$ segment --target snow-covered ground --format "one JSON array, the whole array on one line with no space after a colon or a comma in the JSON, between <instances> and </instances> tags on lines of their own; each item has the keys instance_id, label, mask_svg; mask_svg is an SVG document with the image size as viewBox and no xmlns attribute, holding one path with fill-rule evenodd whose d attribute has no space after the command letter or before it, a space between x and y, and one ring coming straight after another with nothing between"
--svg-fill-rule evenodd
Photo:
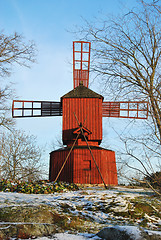
<instances>
[{"instance_id":1,"label":"snow-covered ground","mask_svg":"<svg viewBox=\"0 0 161 240\"><path fill-rule=\"evenodd\" d=\"M58 233L56 234L49 238L50 237L40 237L36 239L39 240L85 240L89 239L94 240L99 240L103 239L94 234L88 234L84 233L80 234L75 235L77 234L62 233ZM125 230L130 233L131 233L134 239L136 240L140 240L141 238L139 229L136 227L130 226L126 226L128 227L124 227L124 231ZM157 233L153 231L150 232L149 230L149 233L151 234L155 233L153 234ZM161 232L157 232L160 236L161 236Z\"/></svg>"},{"instance_id":2,"label":"snow-covered ground","mask_svg":"<svg viewBox=\"0 0 161 240\"><path fill-rule=\"evenodd\" d=\"M0 208L4 208L10 206L37 206L42 204L54 207L59 213L63 213L64 209L64 203L68 211L66 214L70 213L70 215L76 216L80 215L94 222L94 223L102 225L102 228L106 226L117 225L121 225L128 228L132 231L137 234L138 228L136 227L129 227L131 224L128 217L121 216L120 212L126 213L129 209L129 205L131 210L133 209L133 205L132 200L141 199L141 203L142 202L146 201L156 211L160 211L158 207L161 203L159 199L155 198L155 202L153 199L153 206L151 203L151 192L140 189L134 189L122 188L118 187L114 189L108 190L98 187L94 187L90 188L87 188L76 191L69 191L61 193L47 194L24 194L20 193L0 192ZM71 240L100 239L99 237L94 234L83 233L81 234L57 233L51 238L43 237L37 239L45 240L49 239L62 240ZM159 230L161 235L161 219L156 216L150 216L146 213L143 220L139 218L134 220L133 225L137 226L146 218L148 223L147 225L150 230ZM0 224L2 228L6 222L1 222Z\"/></svg>"},{"instance_id":3,"label":"snow-covered ground","mask_svg":"<svg viewBox=\"0 0 161 240\"><path fill-rule=\"evenodd\" d=\"M77 235L65 233L59 233L55 234L52 238L44 237L38 238L38 240L50 240L48 239L57 240L85 240L89 239L94 240L98 240L102 239L97 236L93 234L77 234Z\"/></svg>"}]
</instances>

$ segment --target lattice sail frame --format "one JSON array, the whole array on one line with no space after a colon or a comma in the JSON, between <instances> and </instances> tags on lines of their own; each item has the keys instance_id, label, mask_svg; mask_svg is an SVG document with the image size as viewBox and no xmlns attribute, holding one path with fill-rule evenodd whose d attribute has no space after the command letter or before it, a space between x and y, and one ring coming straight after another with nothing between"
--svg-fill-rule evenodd
<instances>
[{"instance_id":1,"label":"lattice sail frame","mask_svg":"<svg viewBox=\"0 0 161 240\"><path fill-rule=\"evenodd\" d=\"M54 116L62 116L62 109L61 102L42 101L35 101L17 100L13 100L12 109L12 116L13 118L28 117L37 117Z\"/></svg>"},{"instance_id":2,"label":"lattice sail frame","mask_svg":"<svg viewBox=\"0 0 161 240\"><path fill-rule=\"evenodd\" d=\"M141 119L147 119L148 117L148 102L143 101L137 102L139 101L124 101L120 102L103 102L102 105L102 116L105 117L111 117L124 118Z\"/></svg>"},{"instance_id":3,"label":"lattice sail frame","mask_svg":"<svg viewBox=\"0 0 161 240\"><path fill-rule=\"evenodd\" d=\"M56 116L62 116L62 107L61 102L41 101L32 101L18 100L14 100L12 107L12 115L14 118L25 117L35 117ZM105 117L129 118L142 119L148 119L148 103L144 101L139 102L135 101L131 102L127 101L121 102L102 102L102 116ZM80 82L82 82L84 86L88 87L89 83L89 79L90 57L91 43L83 41L74 41L73 44L73 82L74 88L80 85Z\"/></svg>"},{"instance_id":4,"label":"lattice sail frame","mask_svg":"<svg viewBox=\"0 0 161 240\"><path fill-rule=\"evenodd\" d=\"M28 117L36 117L55 116L61 116L63 115L61 102L41 101L35 101L17 100L13 100L12 109L12 114L13 118ZM143 119L147 119L148 117L148 102L127 101L123 101L121 102L103 102L102 105L102 117L111 117L124 118Z\"/></svg>"},{"instance_id":5,"label":"lattice sail frame","mask_svg":"<svg viewBox=\"0 0 161 240\"><path fill-rule=\"evenodd\" d=\"M80 85L80 81L84 86L88 87L89 83L89 77L90 59L91 42L79 41L74 41L73 44L73 84L74 88L75 88Z\"/></svg>"}]
</instances>

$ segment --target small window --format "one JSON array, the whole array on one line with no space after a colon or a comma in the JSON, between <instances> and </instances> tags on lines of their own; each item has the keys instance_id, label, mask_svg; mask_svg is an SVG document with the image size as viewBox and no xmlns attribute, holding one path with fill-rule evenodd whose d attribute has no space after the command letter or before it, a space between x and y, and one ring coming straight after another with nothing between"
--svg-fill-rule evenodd
<instances>
[{"instance_id":1,"label":"small window","mask_svg":"<svg viewBox=\"0 0 161 240\"><path fill-rule=\"evenodd\" d=\"M83 163L83 170L91 170L91 160L84 160Z\"/></svg>"}]
</instances>

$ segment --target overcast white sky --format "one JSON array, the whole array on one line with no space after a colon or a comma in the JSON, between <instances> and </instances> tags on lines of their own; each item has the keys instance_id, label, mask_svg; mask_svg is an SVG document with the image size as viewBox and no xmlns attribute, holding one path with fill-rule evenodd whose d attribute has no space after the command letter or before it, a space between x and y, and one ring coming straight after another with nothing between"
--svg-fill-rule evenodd
<instances>
[{"instance_id":1,"label":"overcast white sky","mask_svg":"<svg viewBox=\"0 0 161 240\"><path fill-rule=\"evenodd\" d=\"M90 21L95 17L103 16L103 14L117 14L124 9L136 5L137 1L135 0L83 0L79 1L75 0L0 0L0 29L5 31L3 32L7 34L11 34L15 31L24 35L27 40L34 40L38 48L37 64L32 65L32 68L28 69L20 67L14 68L14 72L10 78L11 81L16 82L15 88L19 99L24 100L44 100L59 101L61 96L73 89L72 64L72 42L76 40L69 30L75 29L75 25L81 26L83 23L82 18L86 19ZM46 117L44 118L33 118L17 119L17 128L21 128L27 132L37 136L39 144L49 144L57 137L61 137L62 123L62 117ZM112 125L117 127L124 122L122 120L114 119L106 119L104 122L104 133L107 137L107 144L113 149L116 147L114 141L114 133L111 127ZM89 87L99 93L100 89L96 89L95 82ZM48 162L48 152L51 150L47 150L46 158Z\"/></svg>"}]
</instances>

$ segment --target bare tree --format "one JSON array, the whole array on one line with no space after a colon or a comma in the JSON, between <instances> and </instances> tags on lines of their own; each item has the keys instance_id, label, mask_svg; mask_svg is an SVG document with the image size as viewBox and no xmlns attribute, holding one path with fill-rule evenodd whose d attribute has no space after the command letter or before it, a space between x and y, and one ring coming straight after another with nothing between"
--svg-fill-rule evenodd
<instances>
[{"instance_id":1,"label":"bare tree","mask_svg":"<svg viewBox=\"0 0 161 240\"><path fill-rule=\"evenodd\" d=\"M44 165L42 162L42 150L41 148L37 146L36 139L34 136L25 134L24 132L18 131L14 131L14 133L8 132L7 133L3 133L0 137L0 162L1 170L0 168L1 178L12 180L37 180L42 178L42 174L44 173Z\"/></svg>"},{"instance_id":2,"label":"bare tree","mask_svg":"<svg viewBox=\"0 0 161 240\"><path fill-rule=\"evenodd\" d=\"M50 146L49 145L50 151L53 151L59 148L64 148L63 142L62 141L61 134L59 134L53 141L52 139Z\"/></svg>"},{"instance_id":3,"label":"bare tree","mask_svg":"<svg viewBox=\"0 0 161 240\"><path fill-rule=\"evenodd\" d=\"M35 50L35 46L34 42L30 41L29 43L26 43L22 35L19 35L19 34L15 32L14 34L10 35L5 35L2 31L0 34L0 75L1 77L5 77L6 75L10 75L13 65L16 64L23 66L29 67L31 62L32 63L35 62L35 55L36 51Z\"/></svg>"},{"instance_id":4,"label":"bare tree","mask_svg":"<svg viewBox=\"0 0 161 240\"><path fill-rule=\"evenodd\" d=\"M142 8L138 10L132 10L121 17L113 19L104 19L101 25L99 20L98 28L97 24L89 23L80 31L89 40L93 42L94 62L92 69L103 78L104 84L110 91L114 93L114 97L124 98L132 100L133 99L145 99L149 101L150 109L150 113L153 121L154 133L159 141L161 138L161 118L160 105L161 93L160 89L161 85L160 75L161 59L161 14L155 9L153 5L146 5L142 0L141 3Z\"/></svg>"},{"instance_id":5,"label":"bare tree","mask_svg":"<svg viewBox=\"0 0 161 240\"><path fill-rule=\"evenodd\" d=\"M0 127L3 127L0 136L0 177L2 178L14 180L16 179L31 180L36 180L42 178L42 172L44 177L44 172L42 160L42 150L37 146L35 137L28 135L23 132L13 129L14 123L11 117L11 100L13 96L13 91L12 84L9 83L9 77L12 72L14 66L18 65L28 67L35 62L36 50L34 42L32 41L27 42L23 37L23 36L16 33L8 35L5 35L4 32L0 32L0 97ZM8 132L7 129L12 130Z\"/></svg>"},{"instance_id":6,"label":"bare tree","mask_svg":"<svg viewBox=\"0 0 161 240\"><path fill-rule=\"evenodd\" d=\"M119 174L124 176L128 181L128 182L132 184L132 183L143 186L150 187L153 191L159 195L161 195L161 188L160 175L158 175L158 172L161 172L161 160L160 162L161 154L161 148L160 144L156 143L155 141L153 142L144 136L145 135L139 136L128 136L128 138L125 134L125 136L121 136L121 139L124 144L125 148L126 149L124 149L118 153L120 157L120 161L124 167L125 168L126 166L126 175L125 177L125 172Z\"/></svg>"},{"instance_id":7,"label":"bare tree","mask_svg":"<svg viewBox=\"0 0 161 240\"><path fill-rule=\"evenodd\" d=\"M29 67L31 63L35 62L36 50L34 42L31 41L27 43L23 37L23 36L16 33L10 35L6 35L2 32L0 32L0 127L4 127L9 128L13 125L13 121L9 113L11 112L11 107L8 103L8 100L11 99L11 94L12 96L13 92L11 84L7 83L8 79L4 78L11 75L13 67L17 64L21 66Z\"/></svg>"},{"instance_id":8,"label":"bare tree","mask_svg":"<svg viewBox=\"0 0 161 240\"><path fill-rule=\"evenodd\" d=\"M161 18L160 9L161 11L160 1L146 1L140 0L138 8L134 8L121 16L112 19L104 16L103 20L99 19L93 23L86 22L86 25L79 30L79 34L87 40L92 42L93 50L93 64L92 69L97 75L101 77L101 82L107 92L108 96L110 95L115 99L119 98L119 100L145 100L149 102L149 120L144 124L147 135L142 136L142 138L134 137L133 139L137 145L136 151L128 149L134 145L127 145L130 144L135 144L131 137L124 139L126 153L132 159L138 162L137 169L139 164L142 165L144 173L146 174L147 170L142 164L146 159L146 164L149 164L152 172L152 163L155 158L160 159L161 127L161 43ZM145 153L136 157L137 152L140 147Z\"/></svg>"},{"instance_id":9,"label":"bare tree","mask_svg":"<svg viewBox=\"0 0 161 240\"><path fill-rule=\"evenodd\" d=\"M8 101L11 97L12 93L12 91L11 87L6 85L4 88L0 89L0 127L4 127L8 129L10 129L14 124L13 120L11 118L11 114L8 113L11 113L11 106L9 106Z\"/></svg>"}]
</instances>

